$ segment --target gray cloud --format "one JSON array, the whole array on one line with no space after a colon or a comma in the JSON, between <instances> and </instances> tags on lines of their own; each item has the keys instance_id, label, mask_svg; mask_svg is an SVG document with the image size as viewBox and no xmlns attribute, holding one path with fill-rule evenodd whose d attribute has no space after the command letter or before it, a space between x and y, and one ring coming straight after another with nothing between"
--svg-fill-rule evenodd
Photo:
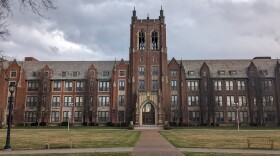
<instances>
[{"instance_id":1,"label":"gray cloud","mask_svg":"<svg viewBox=\"0 0 280 156\"><path fill-rule=\"evenodd\" d=\"M167 28L167 43L169 55L169 59L173 57L180 59L231 59L252 58L256 56L270 55L275 58L280 56L280 43L279 45L280 28L280 0L222 0L157 0L153 1L147 0L107 0L99 1L77 0L61 0L56 2L59 9L45 13L50 19L42 19L28 12L24 12L24 16L20 12L16 12L13 17L9 19L12 35L8 41L0 41L0 47L5 51L5 55L14 56L20 60L27 56L32 56L42 60L100 60L128 59L129 37L130 23L133 6L136 6L137 14L138 18L147 18L148 13L150 18L158 18L161 4L165 12Z\"/></svg>"}]
</instances>

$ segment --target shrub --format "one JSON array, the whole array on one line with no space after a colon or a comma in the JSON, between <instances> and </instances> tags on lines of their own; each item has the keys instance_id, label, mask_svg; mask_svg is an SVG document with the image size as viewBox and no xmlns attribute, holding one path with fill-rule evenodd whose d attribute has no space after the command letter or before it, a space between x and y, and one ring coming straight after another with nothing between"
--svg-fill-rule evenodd
<instances>
[{"instance_id":1,"label":"shrub","mask_svg":"<svg viewBox=\"0 0 280 156\"><path fill-rule=\"evenodd\" d=\"M87 122L83 122L83 126L87 126L88 125Z\"/></svg>"},{"instance_id":2,"label":"shrub","mask_svg":"<svg viewBox=\"0 0 280 156\"><path fill-rule=\"evenodd\" d=\"M163 126L164 130L170 130L171 128L167 120Z\"/></svg>"},{"instance_id":3,"label":"shrub","mask_svg":"<svg viewBox=\"0 0 280 156\"><path fill-rule=\"evenodd\" d=\"M128 130L134 130L134 125L132 120L128 126Z\"/></svg>"},{"instance_id":4,"label":"shrub","mask_svg":"<svg viewBox=\"0 0 280 156\"><path fill-rule=\"evenodd\" d=\"M48 124L45 122L41 122L40 121L39 126L46 126Z\"/></svg>"}]
</instances>

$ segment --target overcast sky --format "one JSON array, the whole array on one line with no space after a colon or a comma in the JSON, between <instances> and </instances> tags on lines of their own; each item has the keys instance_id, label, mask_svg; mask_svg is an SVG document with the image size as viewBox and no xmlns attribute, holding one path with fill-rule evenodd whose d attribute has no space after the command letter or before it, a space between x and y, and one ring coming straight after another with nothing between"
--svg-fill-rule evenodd
<instances>
[{"instance_id":1,"label":"overcast sky","mask_svg":"<svg viewBox=\"0 0 280 156\"><path fill-rule=\"evenodd\" d=\"M43 19L27 11L16 12L8 19L11 35L6 41L0 40L0 48L5 52L4 54L22 61L26 57L34 57L42 61L67 60L113 60L128 59L129 49L129 35L132 11L134 6L136 8L138 19L146 19L148 14L151 19L158 18L161 4L166 18L167 32L168 59L173 58L186 60L197 59L201 60L208 59L250 59L256 56L270 56L274 58L280 57L280 0L93 0L56 0L57 9L44 12L49 19Z\"/></svg>"}]
</instances>

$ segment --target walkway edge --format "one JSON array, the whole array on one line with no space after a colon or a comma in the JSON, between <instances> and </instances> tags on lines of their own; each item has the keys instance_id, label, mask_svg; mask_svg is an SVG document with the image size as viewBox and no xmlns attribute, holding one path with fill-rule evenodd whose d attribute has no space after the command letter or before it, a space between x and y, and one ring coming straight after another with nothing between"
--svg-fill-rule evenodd
<instances>
[{"instance_id":1,"label":"walkway edge","mask_svg":"<svg viewBox=\"0 0 280 156\"><path fill-rule=\"evenodd\" d=\"M115 152L113 153L119 152L117 153L124 152L131 152L133 151L133 147L129 147L131 148L75 148L69 149L71 148L65 149L51 149L33 150L18 150L6 151L2 150L0 151L0 155L13 155L30 154L43 154L64 153L102 153L109 152L107 153Z\"/></svg>"},{"instance_id":2,"label":"walkway edge","mask_svg":"<svg viewBox=\"0 0 280 156\"><path fill-rule=\"evenodd\" d=\"M240 153L257 154L278 154L279 156L280 152L279 150L266 150L250 149L217 149L201 148L177 148L182 152L195 152L212 153L210 152L215 153Z\"/></svg>"}]
</instances>

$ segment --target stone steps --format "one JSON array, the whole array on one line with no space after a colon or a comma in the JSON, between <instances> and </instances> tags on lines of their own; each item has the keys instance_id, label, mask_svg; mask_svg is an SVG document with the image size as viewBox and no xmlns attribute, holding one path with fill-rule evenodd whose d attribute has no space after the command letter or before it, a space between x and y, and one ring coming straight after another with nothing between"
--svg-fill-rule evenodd
<instances>
[{"instance_id":1,"label":"stone steps","mask_svg":"<svg viewBox=\"0 0 280 156\"><path fill-rule=\"evenodd\" d=\"M134 129L137 130L163 130L163 127L162 126L152 125L144 125L140 126L135 126Z\"/></svg>"}]
</instances>

